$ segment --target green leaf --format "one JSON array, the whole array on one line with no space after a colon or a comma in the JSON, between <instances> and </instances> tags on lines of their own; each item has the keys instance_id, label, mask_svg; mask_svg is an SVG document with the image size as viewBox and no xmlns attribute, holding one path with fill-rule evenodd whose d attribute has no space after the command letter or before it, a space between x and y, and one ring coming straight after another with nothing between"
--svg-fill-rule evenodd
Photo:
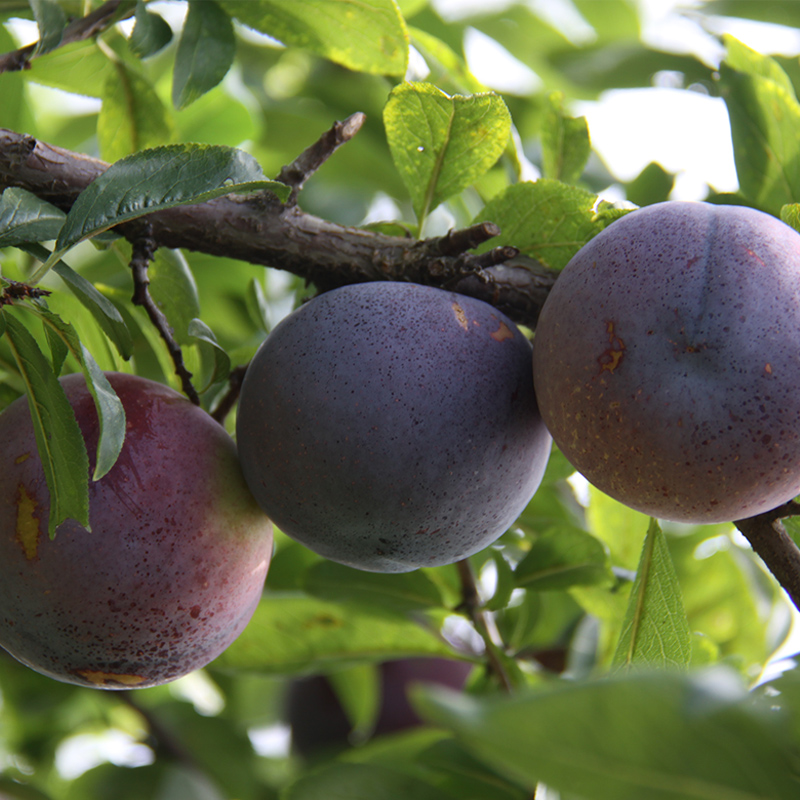
<instances>
[{"instance_id":1,"label":"green leaf","mask_svg":"<svg viewBox=\"0 0 800 800\"><path fill-rule=\"evenodd\" d=\"M294 674L306 672L325 672L336 667L367 661L377 662L397 658L427 655L453 656L452 652L435 633L397 613L374 607L332 602L297 594L267 593L262 599L250 623L243 633L211 666L221 670L270 674Z\"/></svg>"},{"instance_id":2,"label":"green leaf","mask_svg":"<svg viewBox=\"0 0 800 800\"><path fill-rule=\"evenodd\" d=\"M617 667L645 666L654 667L687 667L691 659L692 645L691 633L681 598L681 590L664 535L657 521L651 519L616 652L612 664Z\"/></svg>"},{"instance_id":3,"label":"green leaf","mask_svg":"<svg viewBox=\"0 0 800 800\"><path fill-rule=\"evenodd\" d=\"M545 177L561 180L566 183L573 183L579 179L588 160L591 150L588 127L585 117L570 117L563 108L564 92L553 92L548 96L542 126L541 138L542 148L542 164Z\"/></svg>"},{"instance_id":4,"label":"green leaf","mask_svg":"<svg viewBox=\"0 0 800 800\"><path fill-rule=\"evenodd\" d=\"M116 161L144 149L168 143L172 135L172 122L165 107L152 85L146 78L132 70L121 61L114 61L114 70L109 76L103 88L102 105L97 124L97 134L101 157L107 161Z\"/></svg>"},{"instance_id":5,"label":"green leaf","mask_svg":"<svg viewBox=\"0 0 800 800\"><path fill-rule=\"evenodd\" d=\"M604 542L610 551L612 565L635 571L641 555L644 540L649 524L649 517L628 507L590 486L589 491L590 502L586 514L589 531L597 538Z\"/></svg>"},{"instance_id":6,"label":"green leaf","mask_svg":"<svg viewBox=\"0 0 800 800\"><path fill-rule=\"evenodd\" d=\"M123 446L126 429L125 411L121 402L94 358L80 341L74 328L55 314L41 307L32 307L30 311L40 317L44 325L59 339L78 362L94 401L98 416L99 432L93 480L99 480L113 467Z\"/></svg>"},{"instance_id":7,"label":"green leaf","mask_svg":"<svg viewBox=\"0 0 800 800\"><path fill-rule=\"evenodd\" d=\"M173 78L172 97L174 106L180 110L219 84L231 67L236 47L233 26L229 17L214 0L189 0L189 7L176 54Z\"/></svg>"},{"instance_id":8,"label":"green leaf","mask_svg":"<svg viewBox=\"0 0 800 800\"><path fill-rule=\"evenodd\" d=\"M283 201L288 197L290 188L281 183L265 180L259 162L243 151L229 147L192 144L178 144L164 146L140 152L122 159L111 166L80 193L67 216L53 254L32 279L35 284L61 255L80 241L122 222L180 205L198 203L231 193L245 193L266 190L274 193Z\"/></svg>"},{"instance_id":9,"label":"green leaf","mask_svg":"<svg viewBox=\"0 0 800 800\"><path fill-rule=\"evenodd\" d=\"M188 336L196 340L211 353L212 365L210 376L206 381L206 386L200 391L204 391L214 383L227 379L230 372L230 359L226 351L219 345L213 332L202 320L195 318L190 321L187 330Z\"/></svg>"},{"instance_id":10,"label":"green leaf","mask_svg":"<svg viewBox=\"0 0 800 800\"><path fill-rule=\"evenodd\" d=\"M94 41L88 40L64 45L50 53L31 61L31 68L25 72L28 80L65 91L100 98L107 79L114 71L111 60L99 49Z\"/></svg>"},{"instance_id":11,"label":"green leaf","mask_svg":"<svg viewBox=\"0 0 800 800\"><path fill-rule=\"evenodd\" d=\"M668 200L675 183L675 175L668 173L659 163L651 162L641 172L638 176L625 185L626 199L640 207Z\"/></svg>"},{"instance_id":12,"label":"green leaf","mask_svg":"<svg viewBox=\"0 0 800 800\"><path fill-rule=\"evenodd\" d=\"M595 216L594 207L597 199L594 194L552 179L541 179L534 182L523 182L512 185L489 201L474 222L492 221L501 228L501 233L482 249L508 244L517 247L525 254L534 257L546 266L557 269L563 268L578 250L605 227L606 223Z\"/></svg>"},{"instance_id":13,"label":"green leaf","mask_svg":"<svg viewBox=\"0 0 800 800\"><path fill-rule=\"evenodd\" d=\"M48 361L25 326L7 310L3 313L6 325L5 340L9 345L28 393L28 400L38 448L50 497L48 532L52 539L59 524L70 518L89 529L88 481L89 465L84 440L69 402Z\"/></svg>"},{"instance_id":14,"label":"green leaf","mask_svg":"<svg viewBox=\"0 0 800 800\"><path fill-rule=\"evenodd\" d=\"M131 51L141 59L155 54L169 43L172 38L172 31L168 23L159 15L148 11L143 0L136 0L135 24L129 40Z\"/></svg>"},{"instance_id":15,"label":"green leaf","mask_svg":"<svg viewBox=\"0 0 800 800\"><path fill-rule=\"evenodd\" d=\"M292 0L291 4L280 0L226 0L224 9L244 24L278 39L286 45L307 49L354 71L383 75L401 76L405 74L408 62L408 37L402 16L393 0Z\"/></svg>"},{"instance_id":16,"label":"green leaf","mask_svg":"<svg viewBox=\"0 0 800 800\"><path fill-rule=\"evenodd\" d=\"M367 607L374 605L402 610L416 610L442 606L442 599L439 590L427 575L418 571L400 574L383 574L366 572L325 560L319 562L308 570L303 588L307 593L324 599L359 603Z\"/></svg>"},{"instance_id":17,"label":"green leaf","mask_svg":"<svg viewBox=\"0 0 800 800\"><path fill-rule=\"evenodd\" d=\"M92 315L103 331L112 342L121 356L126 360L130 359L133 348L133 338L117 308L87 280L59 259L53 267L53 271L63 280L73 294ZM21 248L44 263L51 255L50 251L41 245L34 243L22 245Z\"/></svg>"},{"instance_id":18,"label":"green leaf","mask_svg":"<svg viewBox=\"0 0 800 800\"><path fill-rule=\"evenodd\" d=\"M384 122L393 160L411 195L414 208L420 226L429 212L449 197L465 189L490 169L503 153L511 130L511 119L507 108L501 96L491 93L468 96L447 94L429 83L403 83L394 88L384 109Z\"/></svg>"},{"instance_id":19,"label":"green leaf","mask_svg":"<svg viewBox=\"0 0 800 800\"><path fill-rule=\"evenodd\" d=\"M375 724L380 709L381 691L381 677L376 664L360 664L352 667L333 671L327 677L346 716L353 730L349 737L356 740L366 738Z\"/></svg>"},{"instance_id":20,"label":"green leaf","mask_svg":"<svg viewBox=\"0 0 800 800\"><path fill-rule=\"evenodd\" d=\"M516 586L540 591L562 589L580 585L612 584L613 580L607 551L601 542L582 530L562 525L544 532L535 539L528 553L515 569Z\"/></svg>"},{"instance_id":21,"label":"green leaf","mask_svg":"<svg viewBox=\"0 0 800 800\"><path fill-rule=\"evenodd\" d=\"M403 771L376 765L339 763L334 762L303 775L286 789L282 796L283 800L374 800L397 800L401 798L413 798L417 800L453 800L453 796L440 790L418 778Z\"/></svg>"},{"instance_id":22,"label":"green leaf","mask_svg":"<svg viewBox=\"0 0 800 800\"><path fill-rule=\"evenodd\" d=\"M791 203L783 206L780 211L780 219L795 230L800 232L800 203Z\"/></svg>"},{"instance_id":23,"label":"green leaf","mask_svg":"<svg viewBox=\"0 0 800 800\"><path fill-rule=\"evenodd\" d=\"M488 91L487 87L482 84L470 71L465 59L444 42L430 33L419 28L410 27L409 32L413 46L422 55L431 71L429 82L445 88L451 83L455 91L461 94L474 94Z\"/></svg>"},{"instance_id":24,"label":"green leaf","mask_svg":"<svg viewBox=\"0 0 800 800\"><path fill-rule=\"evenodd\" d=\"M66 17L60 5L54 0L28 0L39 29L39 39L35 51L37 55L46 53L57 48L61 42L66 22Z\"/></svg>"},{"instance_id":25,"label":"green leaf","mask_svg":"<svg viewBox=\"0 0 800 800\"><path fill-rule=\"evenodd\" d=\"M517 694L512 698L476 698L429 689L416 691L417 706L428 720L450 728L480 758L485 758L506 774L525 781L532 790L540 780L561 791L596 800L790 800L797 797L794 744L781 717L764 704L756 707L733 672L720 668L691 675L670 671L647 673L634 672L597 682L557 682L544 691Z\"/></svg>"},{"instance_id":26,"label":"green leaf","mask_svg":"<svg viewBox=\"0 0 800 800\"><path fill-rule=\"evenodd\" d=\"M775 60L759 54L732 37L726 35L727 55L720 68L719 86L730 117L736 167L741 192L749 202L777 216L782 206L800 198L800 143L796 134L800 124L800 106L789 78Z\"/></svg>"},{"instance_id":27,"label":"green leaf","mask_svg":"<svg viewBox=\"0 0 800 800\"><path fill-rule=\"evenodd\" d=\"M197 286L194 277L184 256L180 251L160 248L148 268L149 285L151 296L166 317L174 331L176 341L181 345L192 343L192 338L188 332L191 321L200 315L200 304Z\"/></svg>"},{"instance_id":28,"label":"green leaf","mask_svg":"<svg viewBox=\"0 0 800 800\"><path fill-rule=\"evenodd\" d=\"M35 195L21 188L11 187L5 189L0 197L0 247L14 246L26 242L35 242L55 239L58 235L66 217L65 213L53 205L42 200Z\"/></svg>"}]
</instances>

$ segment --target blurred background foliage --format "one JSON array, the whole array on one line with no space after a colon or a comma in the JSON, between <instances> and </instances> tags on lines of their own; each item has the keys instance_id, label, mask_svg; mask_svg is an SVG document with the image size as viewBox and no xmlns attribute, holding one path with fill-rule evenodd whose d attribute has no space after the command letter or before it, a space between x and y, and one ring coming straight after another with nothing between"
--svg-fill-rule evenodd
<instances>
[{"instance_id":1,"label":"blurred background foliage","mask_svg":"<svg viewBox=\"0 0 800 800\"><path fill-rule=\"evenodd\" d=\"M362 573L326 561L280 535L262 603L247 631L215 664L172 685L135 692L95 692L42 678L0 652L0 798L136 799L489 798L556 797L559 786L563 797L790 797L800 732L794 724L765 720L760 700L782 696L791 711L797 679L773 666L792 621L788 601L731 525L650 527L648 520L587 486L555 451L543 485L515 526L495 545L471 559L489 630L476 630L463 605L463 579L455 565L395 576ZM361 5L401 38L369 54L367 28L350 27L332 0L296 4L324 22L318 38L291 16L280 28L274 2L193 2L194 12L216 36L191 42L183 27L187 2L122 3L136 17L108 28L99 38L55 48L34 58L30 69L0 75L0 126L110 161L165 142L198 142L243 148L273 177L336 121L362 110L368 118L360 134L313 175L299 198L302 209L344 225L398 224L415 236L467 225L488 210L515 245L526 235L510 212L549 184L519 183L541 177L553 180L567 211L588 203L583 219L592 223L598 197L625 208L679 196L680 168L659 163L657 153L633 176L621 174L592 144L591 109L620 89L675 93L717 102L735 89L730 70L752 81L774 64L792 87L800 82L800 4L760 0L666 3L625 0L486 2L455 0L374 0ZM511 114L512 136L502 159L419 220L412 191L392 153L383 114L392 90L402 79L427 81L452 96L497 90ZM209 256L160 252L151 270L152 292L178 332L199 315L237 366L247 362L271 327L313 289L288 274ZM69 263L118 306L134 337L134 359L124 362L86 309L68 292L53 293L49 307L71 322L103 369L130 371L175 385L168 357L144 316L130 304L129 245L119 241L102 248L84 242L70 253ZM757 205L777 214L796 198L768 187L764 175L746 173L752 154L737 150L738 185L691 184L700 198ZM0 53L34 41L55 4L0 0ZM567 754L580 762L593 745L580 739L576 727L604 740L594 756L622 781L606 785L575 778ZM430 696L416 698L426 726L401 697L416 678L467 687L469 704ZM715 668L714 680L677 677L671 672L622 681L621 642L640 666ZM0 339L0 408L24 390L6 345ZM35 261L21 249L0 249L2 277L24 280ZM737 748L708 754L708 768L693 757L731 730L738 731ZM184 340L189 369L210 371L208 347ZM773 59L742 50L727 74L721 60L736 48L723 35L732 33ZM643 793L623 752L658 779L658 793ZM504 706L497 664L526 700ZM100 3L68 0L58 3L66 18L83 15ZM180 47L202 51L201 68L187 76ZM629 632L631 592L643 597L638 634ZM799 165L788 143L778 162L791 174ZM684 780L703 780L710 793L684 794ZM734 150L747 133L732 113ZM648 558L649 586L635 579L642 558ZM747 103L767 102L759 83ZM225 387L217 384L203 399L209 406ZM542 226L557 213L543 201ZM767 767L758 742L773 745ZM681 126L698 128L687 107ZM678 619L686 633L663 634ZM526 750L547 755L526 762Z\"/></svg>"}]
</instances>

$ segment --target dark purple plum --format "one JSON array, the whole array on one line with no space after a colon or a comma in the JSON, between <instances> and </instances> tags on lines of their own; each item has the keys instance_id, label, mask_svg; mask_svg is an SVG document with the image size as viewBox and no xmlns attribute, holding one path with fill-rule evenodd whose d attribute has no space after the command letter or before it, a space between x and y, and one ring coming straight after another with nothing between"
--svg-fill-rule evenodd
<instances>
[{"instance_id":1,"label":"dark purple plum","mask_svg":"<svg viewBox=\"0 0 800 800\"><path fill-rule=\"evenodd\" d=\"M237 422L237 440L245 479L262 508L286 534L329 559L369 571L399 572L454 562L487 547L510 526L538 488L552 443L538 413L533 387L530 343L509 319L486 303L442 290L406 283L377 282L345 286L317 297L280 322L251 362L242 385Z\"/></svg>"},{"instance_id":2,"label":"dark purple plum","mask_svg":"<svg viewBox=\"0 0 800 800\"><path fill-rule=\"evenodd\" d=\"M749 208L674 201L642 208L623 216L581 249L560 275L543 308L534 341L534 370L541 413L558 446L576 469L601 490L633 508L664 519L695 523L730 521L765 512L800 493L800 235L774 217Z\"/></svg>"},{"instance_id":3,"label":"dark purple plum","mask_svg":"<svg viewBox=\"0 0 800 800\"><path fill-rule=\"evenodd\" d=\"M0 415L0 645L21 662L39 672L65 682L106 689L142 688L171 681L210 662L236 638L252 616L261 594L272 551L272 526L252 497L242 477L233 440L206 412L166 386L138 377L113 373L106 375L126 410L127 435L117 463L100 481L90 482L90 532L71 519L60 525L53 540L48 537L49 498L26 399L20 397ZM94 402L80 374L61 379L92 458L99 434Z\"/></svg>"}]
</instances>

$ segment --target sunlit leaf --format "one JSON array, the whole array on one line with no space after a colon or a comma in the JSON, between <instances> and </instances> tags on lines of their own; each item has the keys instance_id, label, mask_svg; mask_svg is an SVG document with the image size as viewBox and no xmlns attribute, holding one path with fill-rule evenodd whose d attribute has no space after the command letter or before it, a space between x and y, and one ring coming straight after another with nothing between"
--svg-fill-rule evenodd
<instances>
[{"instance_id":1,"label":"sunlit leaf","mask_svg":"<svg viewBox=\"0 0 800 800\"><path fill-rule=\"evenodd\" d=\"M581 175L591 152L591 146L586 118L569 116L563 107L564 95L558 91L548 95L546 109L542 123L541 139L542 143L542 163L545 177L557 179L567 183L574 183Z\"/></svg>"},{"instance_id":2,"label":"sunlit leaf","mask_svg":"<svg viewBox=\"0 0 800 800\"><path fill-rule=\"evenodd\" d=\"M664 535L657 521L651 520L643 548L613 664L617 667L645 666L650 667L685 667L690 663L692 649L691 633L681 598L681 591Z\"/></svg>"},{"instance_id":3,"label":"sunlit leaf","mask_svg":"<svg viewBox=\"0 0 800 800\"><path fill-rule=\"evenodd\" d=\"M429 83L402 83L393 90L384 110L384 122L393 159L411 195L415 212L420 223L442 201L464 189L487 171L498 159L505 148L510 131L510 116L501 96L489 93L469 96L458 95L450 96Z\"/></svg>"},{"instance_id":4,"label":"sunlit leaf","mask_svg":"<svg viewBox=\"0 0 800 800\"><path fill-rule=\"evenodd\" d=\"M408 61L408 44L404 21L393 0L292 0L291 4L279 0L226 0L224 10L246 25L270 35L287 45L304 48L355 71L398 76L405 74Z\"/></svg>"}]
</instances>

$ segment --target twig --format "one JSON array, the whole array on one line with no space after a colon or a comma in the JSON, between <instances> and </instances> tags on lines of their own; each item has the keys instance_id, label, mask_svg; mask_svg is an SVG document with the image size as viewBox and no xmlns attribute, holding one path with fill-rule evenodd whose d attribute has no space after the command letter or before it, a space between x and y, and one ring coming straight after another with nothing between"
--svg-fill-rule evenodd
<instances>
[{"instance_id":1,"label":"twig","mask_svg":"<svg viewBox=\"0 0 800 800\"><path fill-rule=\"evenodd\" d=\"M468 558L455 562L461 583L462 595L462 602L459 609L464 611L483 640L490 668L497 678L504 690L510 693L514 690L513 683L502 661L500 652L489 630L485 612L482 607L471 565Z\"/></svg>"},{"instance_id":2,"label":"twig","mask_svg":"<svg viewBox=\"0 0 800 800\"><path fill-rule=\"evenodd\" d=\"M200 399L191 381L192 374L185 365L181 348L174 338L174 332L165 316L153 299L149 291L148 268L157 246L153 238L145 233L132 241L132 255L130 263L134 285L133 304L143 307L165 343L175 366L175 372L180 379L183 391L194 404L200 405Z\"/></svg>"},{"instance_id":3,"label":"twig","mask_svg":"<svg viewBox=\"0 0 800 800\"><path fill-rule=\"evenodd\" d=\"M60 46L87 39L100 33L117 21L116 15L124 0L109 0L86 16L75 20L65 26ZM0 73L20 70L29 68L31 60L35 57L38 41L14 51L0 55Z\"/></svg>"},{"instance_id":4,"label":"twig","mask_svg":"<svg viewBox=\"0 0 800 800\"><path fill-rule=\"evenodd\" d=\"M349 141L357 134L366 119L366 115L362 112L356 112L342 122L338 121L312 145L308 148L290 164L283 167L276 179L281 182L292 187L291 195L284 205L288 207L296 205L298 195L308 178L321 167L324 162L343 144Z\"/></svg>"},{"instance_id":5,"label":"twig","mask_svg":"<svg viewBox=\"0 0 800 800\"><path fill-rule=\"evenodd\" d=\"M261 195L221 197L200 205L182 206L148 215L154 238L159 246L186 249L289 271L313 283L322 291L358 281L402 280L449 288L495 305L516 322L534 328L544 299L559 274L528 258L516 257L504 263L497 263L513 251L501 249L478 255L460 251L482 237L485 242L497 229L490 222L423 241L335 224L303 212L299 207L267 202ZM109 166L104 162L37 141L28 136L0 129L0 190L12 185L22 188L68 212L80 192ZM132 240L142 233L142 219L118 225L114 230Z\"/></svg>"},{"instance_id":6,"label":"twig","mask_svg":"<svg viewBox=\"0 0 800 800\"><path fill-rule=\"evenodd\" d=\"M745 537L779 583L787 593L795 606L800 610L800 549L789 535L781 521L783 518L800 514L800 504L791 501L773 510L747 519L735 521L735 525Z\"/></svg>"},{"instance_id":7,"label":"twig","mask_svg":"<svg viewBox=\"0 0 800 800\"><path fill-rule=\"evenodd\" d=\"M219 402L211 415L216 421L222 424L228 414L234 407L238 399L247 368L247 364L232 369L229 375L229 389Z\"/></svg>"}]
</instances>

